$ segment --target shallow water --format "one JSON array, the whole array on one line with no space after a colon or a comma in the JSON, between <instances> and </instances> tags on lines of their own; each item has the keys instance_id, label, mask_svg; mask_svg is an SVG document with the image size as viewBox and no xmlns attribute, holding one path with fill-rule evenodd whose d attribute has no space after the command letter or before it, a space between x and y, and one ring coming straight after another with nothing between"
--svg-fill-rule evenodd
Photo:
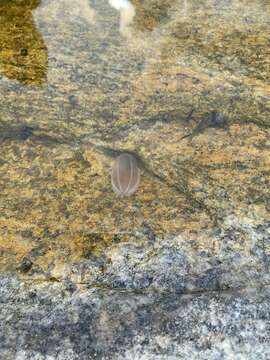
<instances>
[{"instance_id":1,"label":"shallow water","mask_svg":"<svg viewBox=\"0 0 270 360\"><path fill-rule=\"evenodd\" d=\"M64 253L77 259L90 252L99 254L111 244L127 241L128 237L147 231L162 237L180 234L187 236L194 249L211 249L217 252L209 238L225 221L233 216L240 223L258 224L269 219L269 165L270 47L270 3L266 1L228 0L220 1L174 0L170 1L86 0L42 0L0 1L0 138L1 144L0 165L0 222L2 266L12 268L23 255L37 248L45 249L40 267L47 266L51 259ZM131 152L139 161L142 171L139 189L132 197L120 199L111 191L110 170L115 157L123 152Z\"/></svg>"}]
</instances>

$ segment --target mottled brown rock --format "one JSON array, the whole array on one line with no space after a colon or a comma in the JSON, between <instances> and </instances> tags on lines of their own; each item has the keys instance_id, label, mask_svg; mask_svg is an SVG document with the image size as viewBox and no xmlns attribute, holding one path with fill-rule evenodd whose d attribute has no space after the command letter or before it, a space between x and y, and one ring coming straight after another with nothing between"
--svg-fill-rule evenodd
<instances>
[{"instance_id":1,"label":"mottled brown rock","mask_svg":"<svg viewBox=\"0 0 270 360\"><path fill-rule=\"evenodd\" d=\"M45 0L40 3L0 2L0 75L0 271L30 284L69 284L80 293L84 287L136 293L141 291L193 295L199 292L234 292L238 289L267 287L269 283L270 227L269 219L270 207L270 139L269 35L270 8L267 1L170 1L131 1L128 8L136 11L134 16L104 0L93 2L60 0L56 2ZM122 153L133 154L141 168L140 186L133 197L117 198L111 188L110 172L115 159ZM25 272L20 270L22 258L32 262ZM205 359L216 358L213 348Z\"/></svg>"}]
</instances>

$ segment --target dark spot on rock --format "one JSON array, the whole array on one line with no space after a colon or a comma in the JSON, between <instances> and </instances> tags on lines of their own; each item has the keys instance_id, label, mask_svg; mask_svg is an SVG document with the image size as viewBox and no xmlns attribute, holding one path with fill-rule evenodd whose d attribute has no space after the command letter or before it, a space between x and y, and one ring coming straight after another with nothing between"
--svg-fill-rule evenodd
<instances>
[{"instance_id":1,"label":"dark spot on rock","mask_svg":"<svg viewBox=\"0 0 270 360\"><path fill-rule=\"evenodd\" d=\"M20 266L19 267L20 272L25 273L26 273L31 270L33 264L31 260L29 258L25 257L24 257L21 262Z\"/></svg>"},{"instance_id":2,"label":"dark spot on rock","mask_svg":"<svg viewBox=\"0 0 270 360\"><path fill-rule=\"evenodd\" d=\"M228 122L228 117L224 114L220 112L213 111L210 116L210 120L209 125L211 127L216 127L221 128L225 126Z\"/></svg>"},{"instance_id":3,"label":"dark spot on rock","mask_svg":"<svg viewBox=\"0 0 270 360\"><path fill-rule=\"evenodd\" d=\"M70 104L70 105L75 106L78 104L77 97L76 99L75 95L70 95L68 98L68 100Z\"/></svg>"},{"instance_id":4,"label":"dark spot on rock","mask_svg":"<svg viewBox=\"0 0 270 360\"><path fill-rule=\"evenodd\" d=\"M29 293L29 298L32 299L36 298L37 296L36 290L30 290Z\"/></svg>"},{"instance_id":5,"label":"dark spot on rock","mask_svg":"<svg viewBox=\"0 0 270 360\"><path fill-rule=\"evenodd\" d=\"M23 141L27 139L31 136L33 135L34 128L30 126L26 125L22 125L20 126L7 126L0 128L0 141L18 141L23 140Z\"/></svg>"},{"instance_id":6,"label":"dark spot on rock","mask_svg":"<svg viewBox=\"0 0 270 360\"><path fill-rule=\"evenodd\" d=\"M205 130L209 128L224 128L228 125L229 119L224 113L215 111L212 111L212 112L205 115L199 122L195 127L190 134L184 136L182 139L189 137L192 138L200 134L204 133ZM191 111L191 117L192 115L193 111L192 113Z\"/></svg>"},{"instance_id":7,"label":"dark spot on rock","mask_svg":"<svg viewBox=\"0 0 270 360\"><path fill-rule=\"evenodd\" d=\"M33 132L34 128L26 125L24 126L23 126L19 129L18 138L22 140L27 140L32 134L33 136Z\"/></svg>"},{"instance_id":8,"label":"dark spot on rock","mask_svg":"<svg viewBox=\"0 0 270 360\"><path fill-rule=\"evenodd\" d=\"M116 244L121 242L121 236L120 238L119 234L115 234L114 236L113 234L113 243L117 243Z\"/></svg>"},{"instance_id":9,"label":"dark spot on rock","mask_svg":"<svg viewBox=\"0 0 270 360\"><path fill-rule=\"evenodd\" d=\"M28 49L26 48L22 48L20 51L20 55L23 56L27 56L28 54Z\"/></svg>"}]
</instances>

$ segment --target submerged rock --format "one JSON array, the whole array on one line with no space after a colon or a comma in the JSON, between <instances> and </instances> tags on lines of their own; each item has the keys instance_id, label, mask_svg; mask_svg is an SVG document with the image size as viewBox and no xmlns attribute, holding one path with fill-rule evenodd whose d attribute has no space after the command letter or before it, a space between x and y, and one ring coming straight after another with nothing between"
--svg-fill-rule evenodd
<instances>
[{"instance_id":1,"label":"submerged rock","mask_svg":"<svg viewBox=\"0 0 270 360\"><path fill-rule=\"evenodd\" d=\"M232 1L137 1L123 2L136 12L127 18L107 1L64 0L48 1L0 1L0 43L0 141L1 145L0 164L0 303L0 355L4 360L133 359L269 359L269 328L270 190L269 65L269 6L268 2ZM135 195L118 200L111 188L111 165L123 152L135 157L142 174L139 188ZM134 184L130 168L124 167Z\"/></svg>"}]
</instances>

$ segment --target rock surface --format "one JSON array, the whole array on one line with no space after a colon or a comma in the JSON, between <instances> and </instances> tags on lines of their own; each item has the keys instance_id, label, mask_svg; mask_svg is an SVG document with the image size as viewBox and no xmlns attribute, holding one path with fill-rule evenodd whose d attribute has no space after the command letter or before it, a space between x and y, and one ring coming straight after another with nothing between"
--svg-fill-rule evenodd
<instances>
[{"instance_id":1,"label":"rock surface","mask_svg":"<svg viewBox=\"0 0 270 360\"><path fill-rule=\"evenodd\" d=\"M269 359L270 209L270 86L269 38L270 6L266 1L233 0L111 1L64 0L54 1L0 0L0 187L0 295L0 359L13 359L265 359ZM114 158L123 152L129 152L138 159L142 174L138 191L130 198L118 198L111 188L110 173Z\"/></svg>"},{"instance_id":2,"label":"rock surface","mask_svg":"<svg viewBox=\"0 0 270 360\"><path fill-rule=\"evenodd\" d=\"M1 334L1 359L12 360L31 359L35 360L60 359L67 360L110 359L142 359L146 360L163 359L201 359L205 360L228 359L269 359L270 324L269 301L270 291L269 287L223 293L211 292L181 295L173 293L164 295L149 291L140 293L105 289L91 289L84 286L59 283L23 284L14 279L2 278L0 284L2 310L0 314L1 326L4 329Z\"/></svg>"}]
</instances>

